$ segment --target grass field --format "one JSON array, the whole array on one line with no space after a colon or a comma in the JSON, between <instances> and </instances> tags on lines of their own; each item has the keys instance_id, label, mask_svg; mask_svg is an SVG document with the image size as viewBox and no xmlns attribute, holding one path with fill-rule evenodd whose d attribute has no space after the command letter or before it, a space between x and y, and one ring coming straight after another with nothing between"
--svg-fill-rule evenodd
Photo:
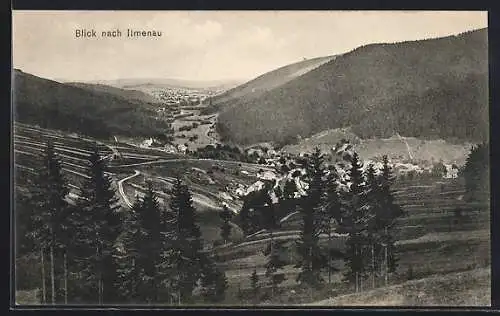
<instances>
[{"instance_id":1,"label":"grass field","mask_svg":"<svg viewBox=\"0 0 500 316\"><path fill-rule=\"evenodd\" d=\"M491 302L490 267L487 267L464 272L451 273L444 275L425 278L418 280L412 280L401 284L372 290L357 294L343 295L338 297L317 302L307 305L312 306L445 306L449 307L464 306L490 306Z\"/></svg>"}]
</instances>

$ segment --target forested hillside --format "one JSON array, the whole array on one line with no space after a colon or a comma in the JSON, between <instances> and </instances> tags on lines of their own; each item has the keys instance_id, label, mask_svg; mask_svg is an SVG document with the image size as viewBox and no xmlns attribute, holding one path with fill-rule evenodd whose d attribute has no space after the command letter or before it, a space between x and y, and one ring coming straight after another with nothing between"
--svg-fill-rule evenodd
<instances>
[{"instance_id":1,"label":"forested hillside","mask_svg":"<svg viewBox=\"0 0 500 316\"><path fill-rule=\"evenodd\" d=\"M488 69L487 28L443 38L388 44L372 44L355 49L279 87L250 100L236 99L219 115L219 131L227 139L246 144L267 141L282 141L293 140L298 135L305 137L326 129L344 127L350 127L363 138L376 137L388 137L399 131L401 135L428 138L451 138L478 141L486 139L488 127Z\"/></svg>"},{"instance_id":2,"label":"forested hillside","mask_svg":"<svg viewBox=\"0 0 500 316\"><path fill-rule=\"evenodd\" d=\"M111 94L116 96L122 98L129 100L132 102L153 103L151 104L161 103L152 96L145 93L141 91L135 90L130 90L122 89L102 84L95 84L76 82L71 82L66 84L85 89L92 91L103 92Z\"/></svg>"},{"instance_id":3,"label":"forested hillside","mask_svg":"<svg viewBox=\"0 0 500 316\"><path fill-rule=\"evenodd\" d=\"M24 123L35 124L45 128L57 129L80 133L99 138L106 138L114 134L122 135L147 136L168 129L168 125L154 118L154 108L149 104L137 101L131 101L112 94L84 89L41 78L15 70L13 81L13 99L15 120Z\"/></svg>"}]
</instances>

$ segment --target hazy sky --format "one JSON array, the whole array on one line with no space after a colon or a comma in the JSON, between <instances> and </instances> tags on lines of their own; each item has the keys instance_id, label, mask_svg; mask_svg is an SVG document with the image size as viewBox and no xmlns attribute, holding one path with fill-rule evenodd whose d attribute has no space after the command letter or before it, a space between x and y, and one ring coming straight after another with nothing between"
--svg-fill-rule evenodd
<instances>
[{"instance_id":1,"label":"hazy sky","mask_svg":"<svg viewBox=\"0 0 500 316\"><path fill-rule=\"evenodd\" d=\"M123 78L173 78L193 80L250 79L268 71L303 59L343 53L369 43L402 41L445 36L487 26L487 13L458 11L444 12L337 11L182 11L13 11L13 66L29 73L52 79L81 80L99 80ZM87 39L75 38L75 30L81 28L98 31L119 29L126 34L126 29L162 31L162 37L154 38L119 38L99 38Z\"/></svg>"}]
</instances>

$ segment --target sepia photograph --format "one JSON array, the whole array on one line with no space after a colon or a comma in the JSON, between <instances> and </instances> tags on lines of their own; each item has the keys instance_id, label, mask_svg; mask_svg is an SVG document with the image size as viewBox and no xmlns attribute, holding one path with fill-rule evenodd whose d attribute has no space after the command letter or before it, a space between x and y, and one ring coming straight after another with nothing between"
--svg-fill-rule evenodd
<instances>
[{"instance_id":1,"label":"sepia photograph","mask_svg":"<svg viewBox=\"0 0 500 316\"><path fill-rule=\"evenodd\" d=\"M488 12L480 11L47 11L12 10L12 195L15 307L79 307L133 306L170 308L231 307L255 308L272 307L484 307L491 306L489 84L488 65Z\"/></svg>"}]
</instances>

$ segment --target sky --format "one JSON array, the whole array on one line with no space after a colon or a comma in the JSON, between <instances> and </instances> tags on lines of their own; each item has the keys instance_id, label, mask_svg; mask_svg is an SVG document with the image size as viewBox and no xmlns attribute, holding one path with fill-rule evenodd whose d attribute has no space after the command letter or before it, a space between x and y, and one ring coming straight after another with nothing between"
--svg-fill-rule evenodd
<instances>
[{"instance_id":1,"label":"sky","mask_svg":"<svg viewBox=\"0 0 500 316\"><path fill-rule=\"evenodd\" d=\"M251 79L269 71L291 63L316 57L345 53L365 44L395 42L447 36L475 29L487 27L487 12L473 11L248 11L13 11L13 66L31 74L54 80L73 81L113 80L123 78L167 78L203 81L236 79L241 80ZM119 29L123 36L119 38L76 38L75 33L79 29L95 30L97 35L102 31ZM125 32L129 29L162 31L162 37L127 38Z\"/></svg>"}]
</instances>

